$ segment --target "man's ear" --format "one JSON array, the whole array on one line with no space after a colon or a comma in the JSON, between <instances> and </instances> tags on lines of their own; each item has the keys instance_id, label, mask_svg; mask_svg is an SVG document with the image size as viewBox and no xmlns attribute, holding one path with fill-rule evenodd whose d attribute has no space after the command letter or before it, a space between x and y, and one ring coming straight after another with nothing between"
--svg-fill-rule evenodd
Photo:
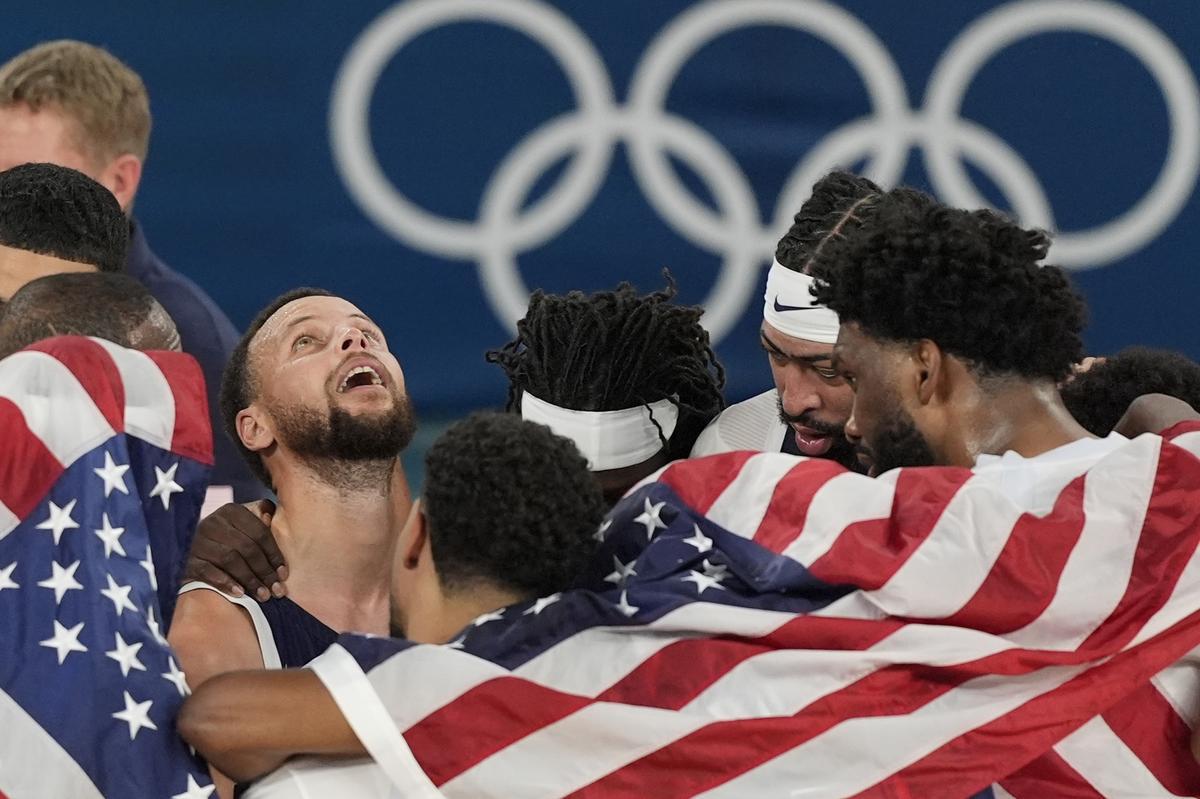
<instances>
[{"instance_id":1,"label":"man's ear","mask_svg":"<svg viewBox=\"0 0 1200 799\"><path fill-rule=\"evenodd\" d=\"M922 405L928 405L944 391L943 383L946 377L946 368L945 355L936 343L928 339L921 339L914 347L912 356L917 368L917 381L916 392L918 400Z\"/></svg>"},{"instance_id":2,"label":"man's ear","mask_svg":"<svg viewBox=\"0 0 1200 799\"><path fill-rule=\"evenodd\" d=\"M235 427L242 444L249 450L253 452L259 452L268 448L275 443L274 433L261 409L255 403L239 412L236 418Z\"/></svg>"},{"instance_id":3,"label":"man's ear","mask_svg":"<svg viewBox=\"0 0 1200 799\"><path fill-rule=\"evenodd\" d=\"M98 181L107 187L117 200L123 211L129 213L137 191L142 173L142 162L136 155L126 153L118 156L114 159L103 169Z\"/></svg>"}]
</instances>

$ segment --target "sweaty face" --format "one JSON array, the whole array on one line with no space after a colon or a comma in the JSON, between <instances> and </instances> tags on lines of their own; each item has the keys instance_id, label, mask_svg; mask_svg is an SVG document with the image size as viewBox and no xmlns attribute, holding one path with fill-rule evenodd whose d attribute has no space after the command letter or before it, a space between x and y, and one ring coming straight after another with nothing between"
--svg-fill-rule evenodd
<instances>
[{"instance_id":1,"label":"sweaty face","mask_svg":"<svg viewBox=\"0 0 1200 799\"><path fill-rule=\"evenodd\" d=\"M939 462L928 440L921 432L905 401L904 390L905 369L909 368L902 353L885 345L866 334L855 324L843 324L835 350L835 365L853 390L853 404L851 416L846 425L846 435L854 445L860 462L873 476L895 468L934 465Z\"/></svg>"},{"instance_id":2,"label":"sweaty face","mask_svg":"<svg viewBox=\"0 0 1200 799\"><path fill-rule=\"evenodd\" d=\"M849 459L843 436L843 429L853 405L853 394L849 386L832 364L832 345L786 336L768 323L764 323L760 332L760 343L768 355L779 400L781 420L791 427L798 450L807 456L832 458L844 462Z\"/></svg>"},{"instance_id":3,"label":"sweaty face","mask_svg":"<svg viewBox=\"0 0 1200 799\"><path fill-rule=\"evenodd\" d=\"M259 385L259 401L265 407L278 441L300 457L348 460L381 460L395 457L410 442L415 424L401 369L377 326L351 303L335 297L306 297L283 306L264 326L252 343L250 353Z\"/></svg>"}]
</instances>

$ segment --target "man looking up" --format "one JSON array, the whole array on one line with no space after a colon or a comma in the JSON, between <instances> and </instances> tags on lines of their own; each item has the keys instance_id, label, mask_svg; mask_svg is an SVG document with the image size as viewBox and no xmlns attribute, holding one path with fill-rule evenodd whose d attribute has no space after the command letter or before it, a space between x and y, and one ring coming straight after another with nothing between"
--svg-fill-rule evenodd
<instances>
[{"instance_id":1,"label":"man looking up","mask_svg":"<svg viewBox=\"0 0 1200 799\"><path fill-rule=\"evenodd\" d=\"M829 458L851 467L855 462L853 449L845 439L842 431L852 403L851 390L831 366L832 347L838 336L838 318L831 310L814 305L809 271L823 259L826 246L858 228L882 190L868 179L844 172L834 172L819 180L777 247L775 261L768 274L760 341L768 357L775 388L727 408L700 436L690 454L695 457L742 449Z\"/></svg>"},{"instance_id":2,"label":"man looking up","mask_svg":"<svg viewBox=\"0 0 1200 799\"><path fill-rule=\"evenodd\" d=\"M288 564L289 596L263 603L225 596L198 582L185 586L170 637L195 686L218 672L236 669L302 665L325 649L340 630L387 633L390 566L396 532L408 511L409 499L398 456L413 436L413 417L401 370L378 327L354 305L321 289L301 288L279 297L258 315L232 354L221 389L221 412L226 429L261 480L278 494L280 508L273 521L275 536ZM215 637L224 643L219 649L210 645Z\"/></svg>"},{"instance_id":3,"label":"man looking up","mask_svg":"<svg viewBox=\"0 0 1200 799\"><path fill-rule=\"evenodd\" d=\"M148 151L151 122L148 94L140 77L125 64L101 48L78 41L60 40L41 44L19 54L0 67L0 170L31 162L46 162L78 169L108 189L128 218L124 223L129 237L128 257L104 270L123 269L149 289L179 326L183 350L198 360L205 375L213 430L219 429L217 393L222 369L237 340L237 330L206 293L186 277L172 270L149 249L143 228L131 215ZM239 500L255 499L263 495L229 442L217 436L212 485L231 486ZM0 298L12 294L0 289Z\"/></svg>"}]
</instances>

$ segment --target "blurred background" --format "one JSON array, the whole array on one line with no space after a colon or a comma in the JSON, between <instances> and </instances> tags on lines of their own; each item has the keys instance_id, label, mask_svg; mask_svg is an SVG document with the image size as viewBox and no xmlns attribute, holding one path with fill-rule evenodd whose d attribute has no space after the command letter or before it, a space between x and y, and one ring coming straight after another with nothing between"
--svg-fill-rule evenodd
<instances>
[{"instance_id":1,"label":"blurred background","mask_svg":"<svg viewBox=\"0 0 1200 799\"><path fill-rule=\"evenodd\" d=\"M352 299L381 324L403 365L424 429L408 463L419 481L419 455L447 419L505 402L505 379L482 355L509 340L530 288L601 290L628 279L645 291L663 286L662 268L670 268L685 302L703 302L734 402L770 387L770 375L757 343L762 285L774 245L815 179L837 164L854 167L887 184L910 182L957 206L989 203L1059 233L1052 259L1071 268L1091 307L1089 350L1100 355L1132 343L1177 349L1200 359L1200 206L1195 189L1200 157L1200 2L1104 2L953 0L809 2L805 0L604 0L415 0L342 3L193 0L109 3L50 1L5 7L0 46L4 60L39 41L73 37L105 46L143 75L150 93L155 127L136 211L152 246L166 261L201 284L240 327L275 295L295 285L319 285Z\"/></svg>"}]
</instances>

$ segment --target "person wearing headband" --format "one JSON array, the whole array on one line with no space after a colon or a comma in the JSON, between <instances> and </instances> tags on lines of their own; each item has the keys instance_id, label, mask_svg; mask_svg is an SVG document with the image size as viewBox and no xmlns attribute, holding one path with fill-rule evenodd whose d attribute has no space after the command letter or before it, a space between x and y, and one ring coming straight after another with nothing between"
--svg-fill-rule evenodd
<instances>
[{"instance_id":1,"label":"person wearing headband","mask_svg":"<svg viewBox=\"0 0 1200 799\"><path fill-rule=\"evenodd\" d=\"M831 367L832 350L840 329L836 313L814 303L810 269L823 258L826 245L858 229L882 190L870 180L845 172L833 172L814 184L812 194L795 216L792 226L778 243L775 260L768 273L760 342L768 357L775 388L725 409L699 437L690 455L696 457L736 450L769 451L828 458L853 468L857 460L843 433L852 402L852 390Z\"/></svg>"},{"instance_id":2,"label":"person wearing headband","mask_svg":"<svg viewBox=\"0 0 1200 799\"><path fill-rule=\"evenodd\" d=\"M723 407L724 372L709 343L709 336L700 323L702 308L672 303L677 289L668 272L666 289L640 296L630 283L622 283L614 290L587 295L577 290L561 296L535 291L514 340L485 356L502 367L509 379L507 410L520 412L524 419L545 424L554 432L575 442L612 505L630 487L671 460L687 457L698 434Z\"/></svg>"}]
</instances>

